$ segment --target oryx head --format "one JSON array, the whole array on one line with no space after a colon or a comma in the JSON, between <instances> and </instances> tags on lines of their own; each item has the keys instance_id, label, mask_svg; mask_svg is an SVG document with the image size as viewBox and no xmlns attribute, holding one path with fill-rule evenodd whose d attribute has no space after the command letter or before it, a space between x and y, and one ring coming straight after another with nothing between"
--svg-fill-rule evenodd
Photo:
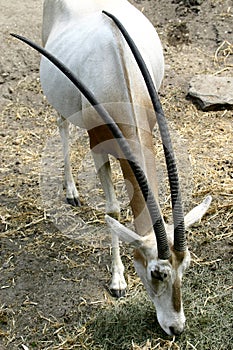
<instances>
[{"instance_id":1,"label":"oryx head","mask_svg":"<svg viewBox=\"0 0 233 350\"><path fill-rule=\"evenodd\" d=\"M142 237L133 231L127 228L111 217L106 216L106 221L112 232L117 235L120 239L129 243L134 249L134 262L135 268L147 292L155 306L158 321L162 329L169 335L178 335L184 330L185 322L185 318L182 300L182 295L181 288L183 275L190 263L190 254L187 247L181 251L174 247L173 226L166 225L166 234L167 232L170 256L166 259L162 259L158 257L158 253L156 237L153 231L147 236ZM186 215L184 219L186 229L196 222L200 220L207 210L211 202L211 196L207 196L202 203L197 206Z\"/></svg>"}]
</instances>

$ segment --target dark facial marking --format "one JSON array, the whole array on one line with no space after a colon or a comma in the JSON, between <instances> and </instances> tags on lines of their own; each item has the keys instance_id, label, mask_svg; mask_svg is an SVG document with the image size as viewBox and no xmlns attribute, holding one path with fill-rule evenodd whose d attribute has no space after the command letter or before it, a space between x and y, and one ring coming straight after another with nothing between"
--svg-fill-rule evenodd
<instances>
[{"instance_id":1,"label":"dark facial marking","mask_svg":"<svg viewBox=\"0 0 233 350\"><path fill-rule=\"evenodd\" d=\"M151 274L152 280L153 278L158 280L163 281L164 279L163 275L158 271L154 270L156 271L151 271Z\"/></svg>"},{"instance_id":2,"label":"dark facial marking","mask_svg":"<svg viewBox=\"0 0 233 350\"><path fill-rule=\"evenodd\" d=\"M180 312L181 310L182 297L181 294L181 282L177 275L176 278L172 287L172 301L174 309L176 312ZM182 263L185 256L185 252L179 252L173 249L172 250L172 257L171 261L170 261L173 267L173 268L177 270L178 268Z\"/></svg>"},{"instance_id":3,"label":"dark facial marking","mask_svg":"<svg viewBox=\"0 0 233 350\"><path fill-rule=\"evenodd\" d=\"M134 259L141 263L145 268L147 266L147 262L144 257L142 253L141 253L139 249L135 249L134 254Z\"/></svg>"},{"instance_id":4,"label":"dark facial marking","mask_svg":"<svg viewBox=\"0 0 233 350\"><path fill-rule=\"evenodd\" d=\"M176 279L172 287L172 301L174 309L176 312L180 312L181 310L181 287L180 278L179 280L177 276Z\"/></svg>"},{"instance_id":5,"label":"dark facial marking","mask_svg":"<svg viewBox=\"0 0 233 350\"><path fill-rule=\"evenodd\" d=\"M171 249L172 253L170 258L169 259L169 260L173 267L175 267L175 268L179 266L183 261L185 257L186 253L187 252L179 252L175 250L174 250L173 246Z\"/></svg>"}]
</instances>

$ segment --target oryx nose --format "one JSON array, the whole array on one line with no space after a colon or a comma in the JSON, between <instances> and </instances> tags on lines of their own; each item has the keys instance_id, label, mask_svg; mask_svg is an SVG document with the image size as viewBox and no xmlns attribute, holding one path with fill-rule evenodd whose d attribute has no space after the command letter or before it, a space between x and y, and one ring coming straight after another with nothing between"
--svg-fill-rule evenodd
<instances>
[{"instance_id":1,"label":"oryx nose","mask_svg":"<svg viewBox=\"0 0 233 350\"><path fill-rule=\"evenodd\" d=\"M181 334L183 332L184 328L177 327L173 326L169 327L170 331L172 334L172 335L176 335L177 336Z\"/></svg>"}]
</instances>

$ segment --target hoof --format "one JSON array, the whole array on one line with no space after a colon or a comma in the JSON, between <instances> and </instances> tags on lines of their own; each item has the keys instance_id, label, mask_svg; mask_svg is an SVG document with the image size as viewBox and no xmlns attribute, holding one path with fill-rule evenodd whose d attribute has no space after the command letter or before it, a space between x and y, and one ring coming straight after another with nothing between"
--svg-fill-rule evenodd
<instances>
[{"instance_id":1,"label":"hoof","mask_svg":"<svg viewBox=\"0 0 233 350\"><path fill-rule=\"evenodd\" d=\"M126 295L126 291L125 289L121 290L110 289L110 293L113 297L118 298L124 297Z\"/></svg>"},{"instance_id":2,"label":"hoof","mask_svg":"<svg viewBox=\"0 0 233 350\"><path fill-rule=\"evenodd\" d=\"M69 204L74 207L80 207L81 205L81 203L78 197L74 198L66 198L68 204Z\"/></svg>"}]
</instances>

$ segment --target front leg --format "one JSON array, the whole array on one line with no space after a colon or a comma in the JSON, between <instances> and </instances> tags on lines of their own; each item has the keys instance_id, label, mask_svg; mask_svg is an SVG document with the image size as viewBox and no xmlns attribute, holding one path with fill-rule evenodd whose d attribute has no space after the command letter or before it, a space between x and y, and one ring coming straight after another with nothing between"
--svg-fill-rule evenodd
<instances>
[{"instance_id":1,"label":"front leg","mask_svg":"<svg viewBox=\"0 0 233 350\"><path fill-rule=\"evenodd\" d=\"M127 286L127 284L124 277L124 266L121 259L120 254L119 239L113 232L112 234L112 279L109 288L112 295L118 298L124 296Z\"/></svg>"},{"instance_id":2,"label":"front leg","mask_svg":"<svg viewBox=\"0 0 233 350\"><path fill-rule=\"evenodd\" d=\"M107 154L98 154L93 152L93 157L95 162L96 170L103 188L106 200L106 213L109 215L118 219L120 215L120 208L115 193L111 175L111 169L109 159ZM118 298L124 296L127 285L124 276L124 267L120 255L119 238L114 234L112 234L112 277L111 282L109 287L111 294Z\"/></svg>"},{"instance_id":3,"label":"front leg","mask_svg":"<svg viewBox=\"0 0 233 350\"><path fill-rule=\"evenodd\" d=\"M76 187L72 173L72 171L70 161L69 139L69 123L66 119L61 116L59 116L57 124L58 124L60 136L61 136L62 147L64 160L65 185L66 191L66 196L67 202L73 206L81 206L81 204L79 198L79 194Z\"/></svg>"},{"instance_id":4,"label":"front leg","mask_svg":"<svg viewBox=\"0 0 233 350\"><path fill-rule=\"evenodd\" d=\"M107 154L97 153L96 154L93 150L92 153L97 173L101 183L104 193L106 201L106 213L109 215L118 219L120 214L120 207L118 202L116 196L112 180L111 172L111 168L109 158Z\"/></svg>"}]
</instances>

